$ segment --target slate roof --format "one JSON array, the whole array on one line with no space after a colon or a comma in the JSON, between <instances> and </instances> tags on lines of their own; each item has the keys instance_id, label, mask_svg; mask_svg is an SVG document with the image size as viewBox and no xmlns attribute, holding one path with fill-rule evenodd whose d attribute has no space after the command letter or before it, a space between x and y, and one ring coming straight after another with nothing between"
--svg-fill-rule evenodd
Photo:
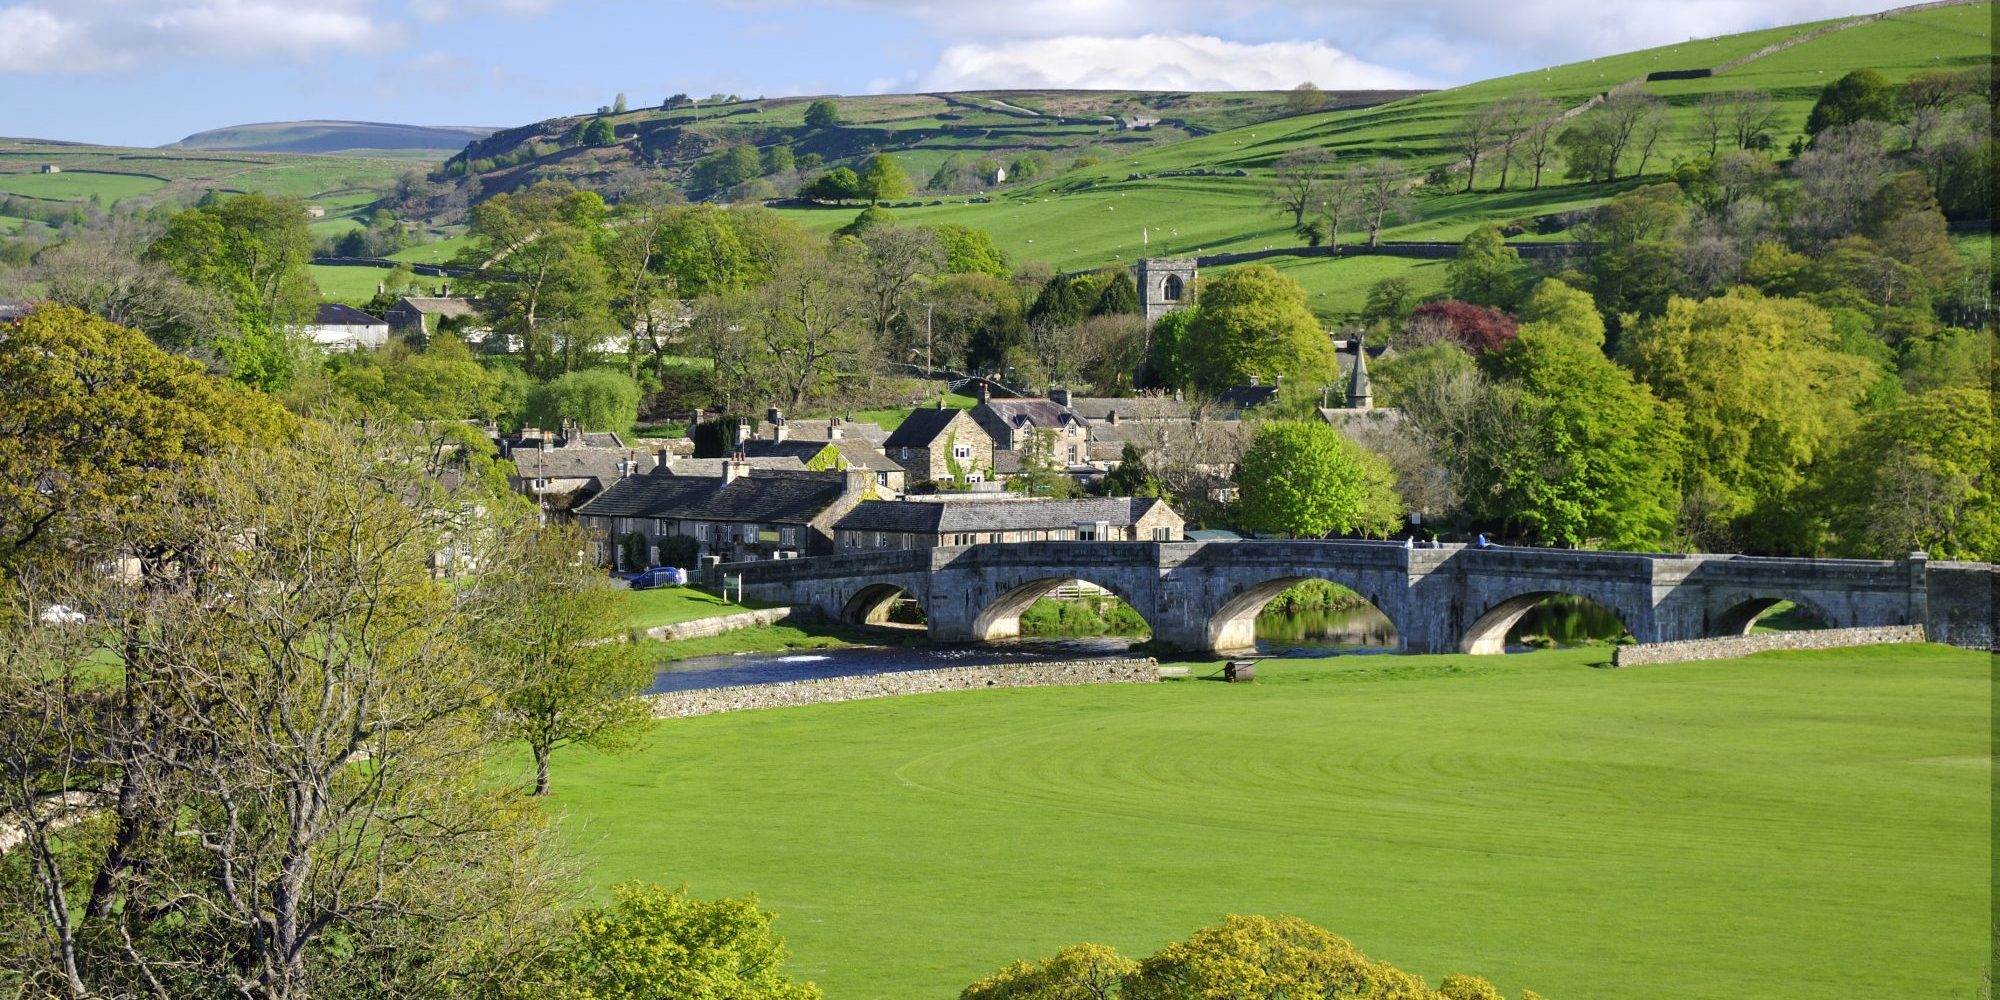
<instances>
[{"instance_id":1,"label":"slate roof","mask_svg":"<svg viewBox=\"0 0 2000 1000\"><path fill-rule=\"evenodd\" d=\"M519 449L512 456L521 479L594 479L607 483L620 477L620 465L630 454L624 450L572 447L555 449L544 452L537 449ZM648 471L653 463L643 455L637 459L640 472Z\"/></svg>"},{"instance_id":2,"label":"slate roof","mask_svg":"<svg viewBox=\"0 0 2000 1000\"><path fill-rule=\"evenodd\" d=\"M1224 405L1240 409L1251 408L1269 403L1276 398L1279 390L1276 385L1258 384L1233 386L1221 391L1217 399Z\"/></svg>"},{"instance_id":3,"label":"slate roof","mask_svg":"<svg viewBox=\"0 0 2000 1000\"><path fill-rule=\"evenodd\" d=\"M866 421L842 421L843 440L859 439L880 447L891 434L877 423ZM787 418L788 437L803 440L830 440L829 429L831 422L827 420Z\"/></svg>"},{"instance_id":4,"label":"slate roof","mask_svg":"<svg viewBox=\"0 0 2000 1000\"><path fill-rule=\"evenodd\" d=\"M652 469L653 474L683 477L696 477L718 479L722 477L727 458L672 458L667 466ZM746 456L746 463L752 471L781 471L802 472L807 471L803 462L792 456Z\"/></svg>"},{"instance_id":5,"label":"slate roof","mask_svg":"<svg viewBox=\"0 0 2000 1000\"><path fill-rule=\"evenodd\" d=\"M1154 498L1111 497L1062 500L1034 499L923 501L863 501L839 519L833 527L842 530L892 531L922 534L1060 529L1073 527L1077 522L1102 522L1129 527L1165 501Z\"/></svg>"},{"instance_id":6,"label":"slate roof","mask_svg":"<svg viewBox=\"0 0 2000 1000\"><path fill-rule=\"evenodd\" d=\"M460 317L476 315L477 309L470 299L462 297L434 297L404 296L398 304L407 306L421 313L449 317Z\"/></svg>"},{"instance_id":7,"label":"slate roof","mask_svg":"<svg viewBox=\"0 0 2000 1000\"><path fill-rule=\"evenodd\" d=\"M1089 423L1076 410L1048 399L1034 398L996 398L982 402L979 408L1011 426L1030 426L1057 430L1063 426L1065 419L1081 423Z\"/></svg>"},{"instance_id":8,"label":"slate roof","mask_svg":"<svg viewBox=\"0 0 2000 1000\"><path fill-rule=\"evenodd\" d=\"M833 443L847 463L852 468L870 471L887 471L892 472L903 471L903 466L890 459L878 448L864 441L843 439Z\"/></svg>"},{"instance_id":9,"label":"slate roof","mask_svg":"<svg viewBox=\"0 0 2000 1000\"><path fill-rule=\"evenodd\" d=\"M943 433L946 427L962 411L946 408L926 408L914 410L885 440L884 447L927 447Z\"/></svg>"},{"instance_id":10,"label":"slate roof","mask_svg":"<svg viewBox=\"0 0 2000 1000\"><path fill-rule=\"evenodd\" d=\"M748 459L788 457L796 459L802 464L811 460L827 448L831 442L823 440L788 440L776 441L765 439L753 439L740 442L738 447Z\"/></svg>"},{"instance_id":11,"label":"slate roof","mask_svg":"<svg viewBox=\"0 0 2000 1000\"><path fill-rule=\"evenodd\" d=\"M845 492L846 478L843 473L772 473L754 472L724 484L719 478L647 475L621 479L576 511L580 517L612 517L679 518L724 522L805 524L827 510Z\"/></svg>"},{"instance_id":12,"label":"slate roof","mask_svg":"<svg viewBox=\"0 0 2000 1000\"><path fill-rule=\"evenodd\" d=\"M329 302L318 304L313 325L326 326L354 326L387 327L386 321L346 304Z\"/></svg>"}]
</instances>

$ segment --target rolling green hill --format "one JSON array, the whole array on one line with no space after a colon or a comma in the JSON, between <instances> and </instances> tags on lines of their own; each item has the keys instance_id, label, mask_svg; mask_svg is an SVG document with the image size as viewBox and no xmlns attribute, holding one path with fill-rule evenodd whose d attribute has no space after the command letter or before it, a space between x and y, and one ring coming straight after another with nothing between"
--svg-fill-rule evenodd
<instances>
[{"instance_id":1,"label":"rolling green hill","mask_svg":"<svg viewBox=\"0 0 2000 1000\"><path fill-rule=\"evenodd\" d=\"M221 151L403 156L431 161L457 152L467 144L491 134L495 129L469 126L427 126L351 121L297 121L238 125L199 132L162 148Z\"/></svg>"}]
</instances>

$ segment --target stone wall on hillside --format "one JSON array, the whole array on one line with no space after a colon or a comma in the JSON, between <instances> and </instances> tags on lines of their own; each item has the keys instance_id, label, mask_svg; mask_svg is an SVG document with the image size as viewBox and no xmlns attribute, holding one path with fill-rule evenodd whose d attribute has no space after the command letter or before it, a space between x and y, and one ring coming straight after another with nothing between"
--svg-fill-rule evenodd
<instances>
[{"instance_id":1,"label":"stone wall on hillside","mask_svg":"<svg viewBox=\"0 0 2000 1000\"><path fill-rule=\"evenodd\" d=\"M1908 625L1760 633L1751 635L1623 646L1614 649L1613 666L1669 663L1734 658L1767 651L1825 649L1896 643L1918 643L1926 641L1925 628L1920 625Z\"/></svg>"},{"instance_id":2,"label":"stone wall on hillside","mask_svg":"<svg viewBox=\"0 0 2000 1000\"><path fill-rule=\"evenodd\" d=\"M656 718L685 717L754 709L808 705L904 695L977 689L1157 682L1159 669L1153 658L1104 658L1067 661L1025 662L898 672L674 692L649 696Z\"/></svg>"},{"instance_id":3,"label":"stone wall on hillside","mask_svg":"<svg viewBox=\"0 0 2000 1000\"><path fill-rule=\"evenodd\" d=\"M665 641L710 637L739 629L765 627L790 617L794 609L787 607L774 608L748 611L655 627L646 631L647 638Z\"/></svg>"}]
</instances>

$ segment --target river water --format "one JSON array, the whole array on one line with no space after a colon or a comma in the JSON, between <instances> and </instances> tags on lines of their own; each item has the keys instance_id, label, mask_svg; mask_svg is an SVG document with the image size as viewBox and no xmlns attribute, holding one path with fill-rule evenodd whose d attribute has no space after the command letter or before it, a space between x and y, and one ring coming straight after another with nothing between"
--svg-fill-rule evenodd
<instances>
[{"instance_id":1,"label":"river water","mask_svg":"<svg viewBox=\"0 0 2000 1000\"><path fill-rule=\"evenodd\" d=\"M699 657L664 664L650 693L987 664L1119 655L1128 652L1140 639L1106 636L1036 639L972 646L863 646L776 653L756 653ZM1259 616L1256 627L1258 655L1269 657L1316 658L1355 654L1381 654L1395 651L1395 631L1386 618L1370 607ZM1563 645L1614 638L1624 632L1615 615L1585 600L1556 598L1528 612L1509 634L1510 652L1532 648L1521 641L1523 636L1545 636Z\"/></svg>"}]
</instances>

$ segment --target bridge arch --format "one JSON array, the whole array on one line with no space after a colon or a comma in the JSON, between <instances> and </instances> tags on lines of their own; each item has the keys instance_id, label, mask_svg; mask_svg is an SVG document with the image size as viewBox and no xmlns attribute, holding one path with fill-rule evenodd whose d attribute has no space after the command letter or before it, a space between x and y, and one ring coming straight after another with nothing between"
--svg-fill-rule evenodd
<instances>
[{"instance_id":1,"label":"bridge arch","mask_svg":"<svg viewBox=\"0 0 2000 1000\"><path fill-rule=\"evenodd\" d=\"M1506 652L1506 639L1517 623L1532 610L1551 598L1565 597L1580 598L1614 616L1627 633L1636 634L1634 626L1641 620L1641 616L1613 601L1586 593L1554 589L1524 592L1496 602L1479 615L1464 632L1458 643L1458 651L1477 655L1502 654Z\"/></svg>"},{"instance_id":2,"label":"bridge arch","mask_svg":"<svg viewBox=\"0 0 2000 1000\"><path fill-rule=\"evenodd\" d=\"M1246 587L1226 599L1208 618L1205 636L1208 650L1223 652L1251 649L1256 645L1255 623L1259 614L1275 598L1297 584L1319 579L1338 585L1359 595L1387 620L1395 633L1394 648L1401 649L1408 640L1397 614L1381 596L1331 574L1280 575Z\"/></svg>"},{"instance_id":3,"label":"bridge arch","mask_svg":"<svg viewBox=\"0 0 2000 1000\"><path fill-rule=\"evenodd\" d=\"M1158 631L1149 614L1152 610L1150 602L1139 600L1122 588L1093 580L1087 575L1048 575L1022 581L1002 584L999 593L980 606L971 623L971 639L982 641L1018 638L1021 633L1021 617L1038 599L1056 592L1065 584L1075 581L1090 584L1110 593L1130 607L1146 622L1149 633Z\"/></svg>"},{"instance_id":4,"label":"bridge arch","mask_svg":"<svg viewBox=\"0 0 2000 1000\"><path fill-rule=\"evenodd\" d=\"M920 613L925 610L920 597L894 582L879 581L865 584L854 591L842 605L838 618L845 624L885 626L895 624L917 624L913 622L898 623L893 620L898 613L899 605L914 604Z\"/></svg>"},{"instance_id":5,"label":"bridge arch","mask_svg":"<svg viewBox=\"0 0 2000 1000\"><path fill-rule=\"evenodd\" d=\"M1704 630L1709 636L1722 637L1748 635L1754 630L1758 622L1767 612L1783 603L1790 602L1819 628L1833 627L1836 620L1824 607L1809 597L1795 595L1787 597L1761 596L1736 598L1732 596L1724 598L1725 606L1708 616Z\"/></svg>"}]
</instances>

